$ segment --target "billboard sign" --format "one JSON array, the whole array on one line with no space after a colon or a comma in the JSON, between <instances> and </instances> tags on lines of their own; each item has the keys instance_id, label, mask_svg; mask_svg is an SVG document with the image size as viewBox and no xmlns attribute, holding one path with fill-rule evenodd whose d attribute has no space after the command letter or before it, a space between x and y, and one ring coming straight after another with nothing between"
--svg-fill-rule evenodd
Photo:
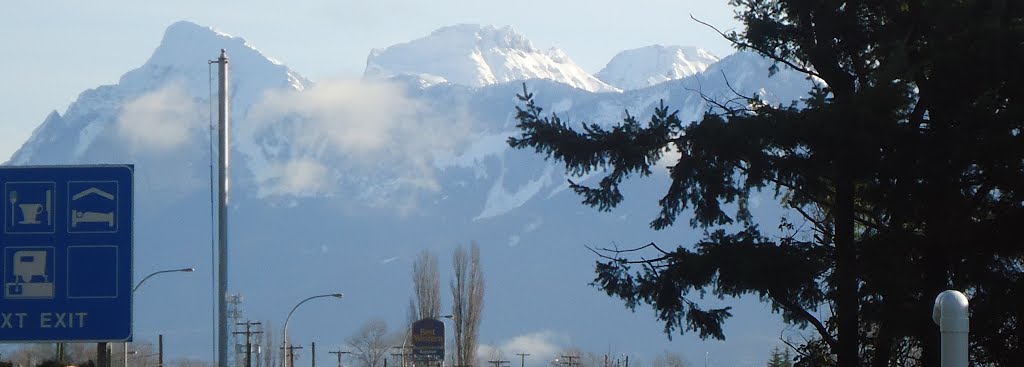
<instances>
[{"instance_id":1,"label":"billboard sign","mask_svg":"<svg viewBox=\"0 0 1024 367\"><path fill-rule=\"evenodd\" d=\"M414 361L440 361L444 359L445 339L445 327L442 321L432 318L426 318L413 323L411 337L412 341L413 357Z\"/></svg>"}]
</instances>

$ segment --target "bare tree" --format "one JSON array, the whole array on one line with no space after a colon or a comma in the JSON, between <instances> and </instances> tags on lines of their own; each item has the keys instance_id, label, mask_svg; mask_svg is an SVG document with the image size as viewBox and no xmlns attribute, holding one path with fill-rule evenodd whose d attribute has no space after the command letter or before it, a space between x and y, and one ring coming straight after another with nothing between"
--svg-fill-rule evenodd
<instances>
[{"instance_id":1,"label":"bare tree","mask_svg":"<svg viewBox=\"0 0 1024 367\"><path fill-rule=\"evenodd\" d=\"M413 277L414 287L417 309L417 314L415 320L426 318L435 318L440 316L440 281L437 256L425 248L417 257L413 265Z\"/></svg>"},{"instance_id":2,"label":"bare tree","mask_svg":"<svg viewBox=\"0 0 1024 367\"><path fill-rule=\"evenodd\" d=\"M198 359L186 358L178 358L169 363L169 367L211 367L214 365L210 361Z\"/></svg>"},{"instance_id":3,"label":"bare tree","mask_svg":"<svg viewBox=\"0 0 1024 367\"><path fill-rule=\"evenodd\" d=\"M657 355L651 363L651 367L685 367L686 365L683 360L681 356L677 353L665 350L661 354Z\"/></svg>"},{"instance_id":4,"label":"bare tree","mask_svg":"<svg viewBox=\"0 0 1024 367\"><path fill-rule=\"evenodd\" d=\"M156 365L156 361L158 357L158 353L152 342L146 341L136 341L128 344L128 367L140 367ZM124 359L124 352L122 348L120 359ZM122 347L125 344L121 343ZM118 359L117 357L112 359Z\"/></svg>"},{"instance_id":5,"label":"bare tree","mask_svg":"<svg viewBox=\"0 0 1024 367\"><path fill-rule=\"evenodd\" d=\"M54 343L42 343L38 344L24 344L14 351L5 354L9 354L8 360L14 363L14 365L30 366L34 366L46 360L54 360L56 348Z\"/></svg>"},{"instance_id":6,"label":"bare tree","mask_svg":"<svg viewBox=\"0 0 1024 367\"><path fill-rule=\"evenodd\" d=\"M478 344L478 336L483 306L484 286L484 279L480 262L479 247L476 243L472 243L468 252L464 247L460 246L456 249L453 255L454 277L450 284L453 296L453 312L455 328L454 336L455 340L456 367L468 367L474 364L476 351Z\"/></svg>"},{"instance_id":7,"label":"bare tree","mask_svg":"<svg viewBox=\"0 0 1024 367\"><path fill-rule=\"evenodd\" d=\"M389 343L387 337L387 327L386 322L380 319L374 319L368 321L354 334L347 339L347 343L351 349L356 360L362 367L379 367L389 349Z\"/></svg>"},{"instance_id":8,"label":"bare tree","mask_svg":"<svg viewBox=\"0 0 1024 367\"><path fill-rule=\"evenodd\" d=\"M96 343L63 343L63 362L59 361L58 343L32 343L30 344L21 344L12 349L3 351L4 360L11 362L15 366L36 366L44 362L50 362L62 365L69 365L82 364L88 361L95 361L95 355Z\"/></svg>"},{"instance_id":9,"label":"bare tree","mask_svg":"<svg viewBox=\"0 0 1024 367\"><path fill-rule=\"evenodd\" d=\"M419 319L418 309L416 305L416 302L414 298L410 298L409 300L407 314L407 319L406 326L407 324L406 330L413 323Z\"/></svg>"},{"instance_id":10,"label":"bare tree","mask_svg":"<svg viewBox=\"0 0 1024 367\"><path fill-rule=\"evenodd\" d=\"M277 348L273 336L272 327L264 327L262 330L262 336L260 342L260 361L261 359L260 367L273 367L277 357ZM263 321L261 325L273 325L267 321Z\"/></svg>"}]
</instances>

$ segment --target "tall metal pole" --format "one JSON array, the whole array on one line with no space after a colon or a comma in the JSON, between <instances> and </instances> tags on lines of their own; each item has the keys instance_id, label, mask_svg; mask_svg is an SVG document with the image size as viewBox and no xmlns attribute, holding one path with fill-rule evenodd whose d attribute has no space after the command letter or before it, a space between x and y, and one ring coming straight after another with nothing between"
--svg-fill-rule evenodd
<instances>
[{"instance_id":1,"label":"tall metal pole","mask_svg":"<svg viewBox=\"0 0 1024 367\"><path fill-rule=\"evenodd\" d=\"M227 305L226 301L228 278L228 243L227 224L228 216L227 207L228 203L229 147L228 102L227 94L228 88L228 61L226 50L222 49L217 62L219 66L218 95L219 102L218 119L219 162L218 167L219 190L218 207L218 248L217 255L218 263L217 276L218 282L217 305L218 323L217 327L218 333L218 363L216 367L228 367L228 345Z\"/></svg>"},{"instance_id":2,"label":"tall metal pole","mask_svg":"<svg viewBox=\"0 0 1024 367\"><path fill-rule=\"evenodd\" d=\"M316 367L316 353L315 355L316 350L315 346L315 342L312 342L311 345L311 367Z\"/></svg>"}]
</instances>

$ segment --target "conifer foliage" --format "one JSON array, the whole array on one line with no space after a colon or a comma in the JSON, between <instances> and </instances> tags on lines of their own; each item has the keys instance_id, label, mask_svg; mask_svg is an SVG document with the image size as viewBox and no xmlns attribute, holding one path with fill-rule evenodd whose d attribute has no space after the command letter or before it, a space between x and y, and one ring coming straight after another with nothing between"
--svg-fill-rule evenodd
<instances>
[{"instance_id":1,"label":"conifer foliage","mask_svg":"<svg viewBox=\"0 0 1024 367\"><path fill-rule=\"evenodd\" d=\"M618 186L631 177L650 175L671 148L680 156L669 163L670 179L650 227L663 230L682 216L707 235L697 243L662 245L654 243L628 250L598 249L595 284L630 307L652 305L668 332L697 332L701 337L724 339L722 325L731 315L730 308L704 309L698 297L706 292L720 296L757 295L789 323L813 329L817 336L796 346L796 366L938 365L938 331L930 317L934 297L944 289L960 289L971 299L972 362L1011 366L1024 358L1024 244L1015 230L1024 220L1024 68L1024 5L1003 0L940 2L920 0L875 0L854 2L827 0L732 0L745 29L724 35L740 49L755 51L777 62L770 73L783 66L800 71L819 82L802 103L769 105L755 97L740 96L745 102L741 107L710 100L708 112L697 122L682 121L663 103L644 124L630 114L617 125L587 124L577 131L556 115L546 115L525 87L516 111L520 135L507 140L513 148L530 149L563 163L570 174L608 172L593 187L569 181L585 204L607 212L625 199ZM789 235L768 237L755 223L746 205L752 193L768 191L801 222L780 219L779 228ZM820 307L832 310L828 319L818 319ZM795 229L807 225L814 230L809 235Z\"/></svg>"}]
</instances>

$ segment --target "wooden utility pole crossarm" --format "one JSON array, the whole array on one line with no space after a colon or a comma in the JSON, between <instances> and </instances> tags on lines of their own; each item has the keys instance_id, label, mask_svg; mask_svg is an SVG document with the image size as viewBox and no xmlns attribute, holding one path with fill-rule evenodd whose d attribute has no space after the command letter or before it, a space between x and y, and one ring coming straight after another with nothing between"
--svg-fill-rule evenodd
<instances>
[{"instance_id":1,"label":"wooden utility pole crossarm","mask_svg":"<svg viewBox=\"0 0 1024 367\"><path fill-rule=\"evenodd\" d=\"M252 350L251 335L256 334L262 334L262 331L255 331L251 330L251 326L261 325L261 322L248 322L238 323L236 325L245 325L245 331L232 332L235 334L244 334L246 342L246 352L245 367L252 367Z\"/></svg>"},{"instance_id":2,"label":"wooden utility pole crossarm","mask_svg":"<svg viewBox=\"0 0 1024 367\"><path fill-rule=\"evenodd\" d=\"M281 348L285 354L286 359L290 366L294 366L295 352L293 352L297 349L304 349L300 346L289 345L289 346Z\"/></svg>"},{"instance_id":3,"label":"wooden utility pole crossarm","mask_svg":"<svg viewBox=\"0 0 1024 367\"><path fill-rule=\"evenodd\" d=\"M352 352L347 351L343 351L337 350L339 351L329 351L330 354L335 354L337 357L338 367L343 367L342 364L342 355L345 354L351 354Z\"/></svg>"},{"instance_id":4,"label":"wooden utility pole crossarm","mask_svg":"<svg viewBox=\"0 0 1024 367\"><path fill-rule=\"evenodd\" d=\"M561 358L565 360L562 364L563 364L569 367L576 367L581 365L580 360L579 362L580 357L579 356L571 355L562 355Z\"/></svg>"},{"instance_id":5,"label":"wooden utility pole crossarm","mask_svg":"<svg viewBox=\"0 0 1024 367\"><path fill-rule=\"evenodd\" d=\"M525 367L525 358L526 356L530 356L530 354L526 353L517 353L516 355L520 356L521 358L521 367Z\"/></svg>"}]
</instances>

